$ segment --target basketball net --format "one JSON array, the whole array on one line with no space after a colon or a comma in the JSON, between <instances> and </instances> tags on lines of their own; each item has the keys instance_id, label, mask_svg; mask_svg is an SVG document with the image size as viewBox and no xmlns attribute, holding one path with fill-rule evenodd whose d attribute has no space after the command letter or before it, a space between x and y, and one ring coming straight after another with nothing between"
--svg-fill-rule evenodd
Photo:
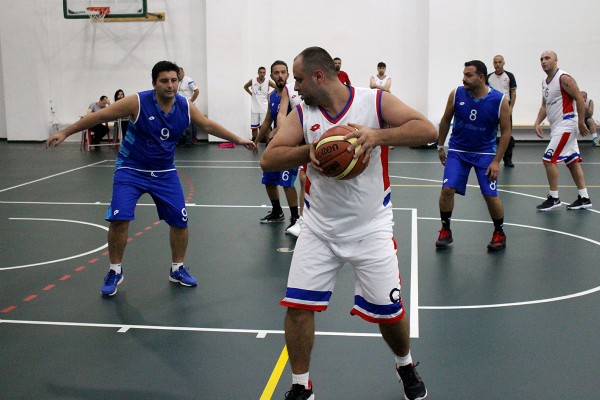
<instances>
[{"instance_id":1,"label":"basketball net","mask_svg":"<svg viewBox=\"0 0 600 400\"><path fill-rule=\"evenodd\" d=\"M89 15L89 18L92 24L97 24L102 23L104 22L104 18L110 13L110 7L87 7L87 11Z\"/></svg>"}]
</instances>

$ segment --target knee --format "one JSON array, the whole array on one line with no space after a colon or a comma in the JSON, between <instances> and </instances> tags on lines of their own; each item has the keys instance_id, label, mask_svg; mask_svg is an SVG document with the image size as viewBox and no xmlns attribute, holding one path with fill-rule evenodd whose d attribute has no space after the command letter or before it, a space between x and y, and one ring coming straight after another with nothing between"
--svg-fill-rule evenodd
<instances>
[{"instance_id":1,"label":"knee","mask_svg":"<svg viewBox=\"0 0 600 400\"><path fill-rule=\"evenodd\" d=\"M309 322L313 316L314 312L307 310L292 308L288 308L286 314L289 321L295 324L304 324Z\"/></svg>"}]
</instances>

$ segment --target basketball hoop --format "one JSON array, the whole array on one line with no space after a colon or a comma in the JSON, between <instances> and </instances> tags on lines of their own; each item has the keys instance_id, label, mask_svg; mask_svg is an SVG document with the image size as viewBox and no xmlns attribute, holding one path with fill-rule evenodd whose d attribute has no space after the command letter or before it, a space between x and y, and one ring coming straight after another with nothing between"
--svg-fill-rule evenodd
<instances>
[{"instance_id":1,"label":"basketball hoop","mask_svg":"<svg viewBox=\"0 0 600 400\"><path fill-rule=\"evenodd\" d=\"M104 23L104 19L110 12L110 7L87 7L86 9L89 16L89 18L92 24Z\"/></svg>"}]
</instances>

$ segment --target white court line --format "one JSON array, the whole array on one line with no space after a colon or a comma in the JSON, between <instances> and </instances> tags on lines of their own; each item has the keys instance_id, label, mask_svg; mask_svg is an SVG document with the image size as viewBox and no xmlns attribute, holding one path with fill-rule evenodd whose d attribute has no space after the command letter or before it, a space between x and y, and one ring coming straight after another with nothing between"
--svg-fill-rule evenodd
<instances>
[{"instance_id":1,"label":"white court line","mask_svg":"<svg viewBox=\"0 0 600 400\"><path fill-rule=\"evenodd\" d=\"M0 268L0 271L24 268L49 264L56 263L72 259L77 258L90 254L95 253L108 247L107 243L105 243L99 247L86 252L63 258L31 264L8 267L4 267ZM24 220L43 221L62 222L66 222L87 225L99 228L108 231L108 228L103 226L87 222L70 220L60 219L34 218L9 218L9 220Z\"/></svg>"},{"instance_id":2,"label":"white court line","mask_svg":"<svg viewBox=\"0 0 600 400\"><path fill-rule=\"evenodd\" d=\"M147 330L170 331L212 332L219 333L230 333L255 334L257 338L265 338L268 334L281 335L285 334L283 330L247 329L221 328L183 327L170 326L146 325L114 324L84 323L68 322L46 321L20 320L12 320L0 319L0 323L28 325L62 326L69 327L88 327L117 329L119 333L125 333L132 329ZM315 334L319 336L354 337L366 337L381 338L381 333L334 332L322 331L316 331Z\"/></svg>"},{"instance_id":3,"label":"white court line","mask_svg":"<svg viewBox=\"0 0 600 400\"><path fill-rule=\"evenodd\" d=\"M35 183L52 178L58 176L76 171L82 169L83 169L100 164L106 162L104 161L100 161L95 163L80 167L69 170L52 175L46 177L31 181L27 182L11 187L8 188L0 189L0 193L17 188Z\"/></svg>"},{"instance_id":4,"label":"white court line","mask_svg":"<svg viewBox=\"0 0 600 400\"><path fill-rule=\"evenodd\" d=\"M544 200L546 199L546 197L538 196L504 189L498 188L498 192L502 192L510 194L539 199ZM435 179L420 178L401 176L396 176L390 175L390 178L394 178L421 181L439 183L441 188L442 181ZM600 211L590 208L585 210L587 211L600 214ZM475 188L479 188L478 185L467 184L467 187ZM570 203L561 202L561 204L568 204ZM532 210L538 212L533 207Z\"/></svg>"},{"instance_id":5,"label":"white court line","mask_svg":"<svg viewBox=\"0 0 600 400\"><path fill-rule=\"evenodd\" d=\"M450 306L420 306L420 309L435 310L449 310L472 309L483 309L509 307L547 303L560 301L580 297L600 291L600 286L594 288L571 294L549 298L534 300L509 303L486 304L480 305ZM567 232L521 224L509 223L504 222L504 225L539 230L563 235L589 242L596 245L600 246L600 242L589 238L573 234ZM491 221L470 220L460 219L453 219L452 222L466 222L492 224ZM421 217L418 219L427 220L439 220L439 218Z\"/></svg>"}]
</instances>

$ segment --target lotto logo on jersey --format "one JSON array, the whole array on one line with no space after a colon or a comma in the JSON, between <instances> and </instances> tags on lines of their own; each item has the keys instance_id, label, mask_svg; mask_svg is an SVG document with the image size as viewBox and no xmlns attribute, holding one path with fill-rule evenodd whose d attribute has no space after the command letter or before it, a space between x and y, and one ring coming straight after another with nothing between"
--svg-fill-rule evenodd
<instances>
[{"instance_id":1,"label":"lotto logo on jersey","mask_svg":"<svg viewBox=\"0 0 600 400\"><path fill-rule=\"evenodd\" d=\"M311 126L310 130L313 132L318 131L316 130L320 129L320 125L318 124L313 124L315 125Z\"/></svg>"}]
</instances>

